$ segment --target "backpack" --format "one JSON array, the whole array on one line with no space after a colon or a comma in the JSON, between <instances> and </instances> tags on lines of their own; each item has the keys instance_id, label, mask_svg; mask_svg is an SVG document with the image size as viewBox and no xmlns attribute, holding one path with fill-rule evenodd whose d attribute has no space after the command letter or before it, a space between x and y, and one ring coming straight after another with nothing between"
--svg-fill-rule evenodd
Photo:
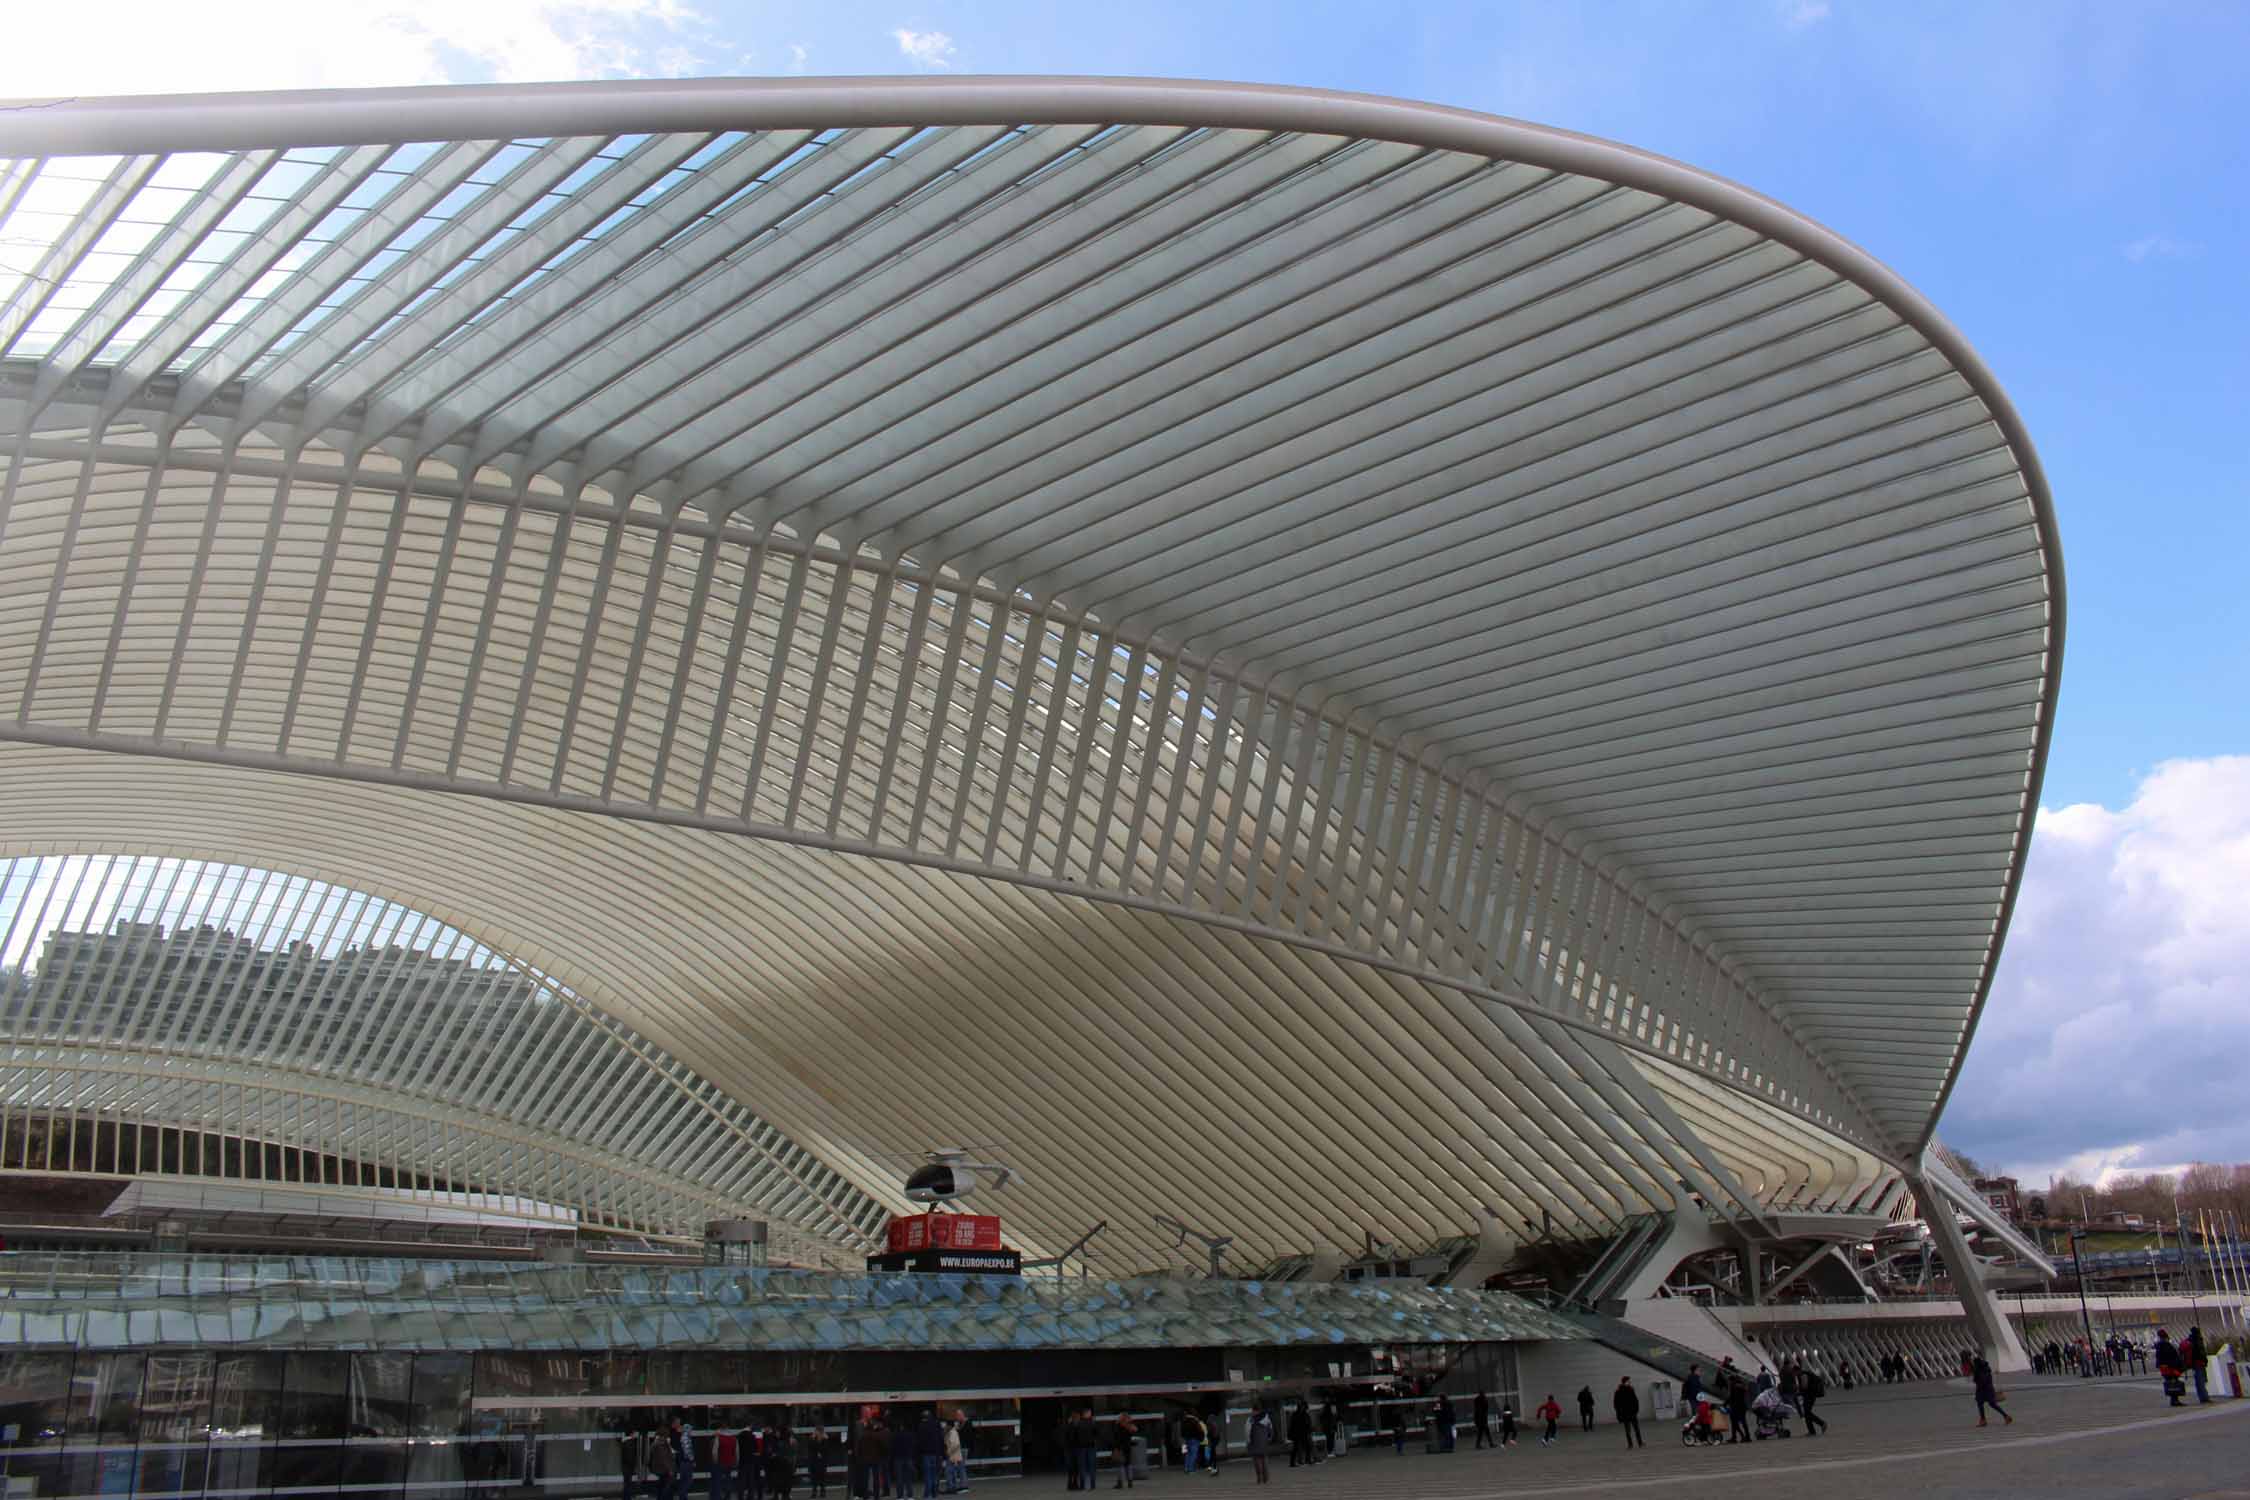
<instances>
[{"instance_id":1,"label":"backpack","mask_svg":"<svg viewBox=\"0 0 2250 1500\"><path fill-rule=\"evenodd\" d=\"M738 1458L737 1440L733 1434L721 1431L714 1439L713 1461L716 1468L730 1470L736 1467Z\"/></svg>"}]
</instances>

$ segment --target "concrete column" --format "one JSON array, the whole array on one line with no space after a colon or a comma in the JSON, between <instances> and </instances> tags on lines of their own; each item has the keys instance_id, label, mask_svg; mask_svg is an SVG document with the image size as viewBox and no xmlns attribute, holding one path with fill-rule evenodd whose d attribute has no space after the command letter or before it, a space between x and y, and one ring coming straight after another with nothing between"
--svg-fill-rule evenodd
<instances>
[{"instance_id":1,"label":"concrete column","mask_svg":"<svg viewBox=\"0 0 2250 1500\"><path fill-rule=\"evenodd\" d=\"M1907 1179L1956 1290L1969 1323L1987 1361L1997 1373L2029 1371L2030 1358L2014 1326L2008 1322L1992 1292L1982 1279L1978 1264L1958 1224L1953 1204L1936 1185L1918 1174Z\"/></svg>"}]
</instances>

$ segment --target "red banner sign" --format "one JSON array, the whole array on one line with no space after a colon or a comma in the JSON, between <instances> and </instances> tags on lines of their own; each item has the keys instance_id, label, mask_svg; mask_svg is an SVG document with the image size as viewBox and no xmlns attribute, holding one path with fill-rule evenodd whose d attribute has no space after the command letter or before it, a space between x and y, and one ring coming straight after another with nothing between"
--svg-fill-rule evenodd
<instances>
[{"instance_id":1,"label":"red banner sign","mask_svg":"<svg viewBox=\"0 0 2250 1500\"><path fill-rule=\"evenodd\" d=\"M1002 1248L1000 1217L949 1213L929 1213L920 1215L894 1217L889 1223L887 1249L894 1254L927 1249L997 1251Z\"/></svg>"}]
</instances>

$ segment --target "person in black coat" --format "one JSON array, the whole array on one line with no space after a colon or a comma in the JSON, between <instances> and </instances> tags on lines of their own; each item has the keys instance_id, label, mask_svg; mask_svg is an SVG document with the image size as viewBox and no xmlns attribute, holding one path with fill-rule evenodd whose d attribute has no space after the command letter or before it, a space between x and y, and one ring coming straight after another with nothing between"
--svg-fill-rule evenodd
<instances>
[{"instance_id":1,"label":"person in black coat","mask_svg":"<svg viewBox=\"0 0 2250 1500\"><path fill-rule=\"evenodd\" d=\"M1301 1398L1288 1416L1287 1433L1290 1444L1289 1467L1310 1466L1312 1459L1312 1420L1307 1406Z\"/></svg>"},{"instance_id":2,"label":"person in black coat","mask_svg":"<svg viewBox=\"0 0 2250 1500\"><path fill-rule=\"evenodd\" d=\"M1593 1431L1596 1405L1595 1398L1590 1386L1584 1386L1578 1394L1577 1399L1583 1430L1589 1432Z\"/></svg>"},{"instance_id":3,"label":"person in black coat","mask_svg":"<svg viewBox=\"0 0 2250 1500\"><path fill-rule=\"evenodd\" d=\"M1625 1430L1628 1448L1645 1447L1639 1424L1640 1400L1629 1375L1622 1377L1613 1395L1613 1410L1618 1422Z\"/></svg>"}]
</instances>

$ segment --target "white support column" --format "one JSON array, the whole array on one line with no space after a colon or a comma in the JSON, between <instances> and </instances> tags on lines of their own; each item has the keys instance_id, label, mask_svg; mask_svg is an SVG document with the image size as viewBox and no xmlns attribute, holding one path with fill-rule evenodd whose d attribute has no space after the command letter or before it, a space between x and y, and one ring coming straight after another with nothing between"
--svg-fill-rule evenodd
<instances>
[{"instance_id":1,"label":"white support column","mask_svg":"<svg viewBox=\"0 0 2250 1500\"><path fill-rule=\"evenodd\" d=\"M1907 1178L1945 1264L1972 1330L1992 1368L1998 1372L2018 1372L2030 1369L2029 1356L2014 1326L2009 1323L1979 1272L1978 1264L1957 1221L1953 1203L1931 1178L1916 1172Z\"/></svg>"}]
</instances>

